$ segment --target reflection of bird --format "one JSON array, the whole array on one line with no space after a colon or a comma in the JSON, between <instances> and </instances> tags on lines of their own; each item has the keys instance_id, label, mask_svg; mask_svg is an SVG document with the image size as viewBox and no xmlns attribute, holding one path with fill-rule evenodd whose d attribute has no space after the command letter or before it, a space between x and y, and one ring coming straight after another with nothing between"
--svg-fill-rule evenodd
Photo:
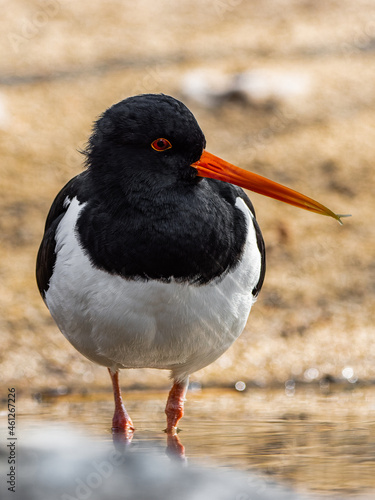
<instances>
[{"instance_id":1,"label":"reflection of bird","mask_svg":"<svg viewBox=\"0 0 375 500\"><path fill-rule=\"evenodd\" d=\"M60 192L51 207L37 261L38 286L47 306L60 329L75 348L92 361L108 367L112 379L115 398L114 430L132 432L133 425L122 403L118 380L118 369L147 367L170 370L174 381L166 406L167 430L172 433L183 413L183 403L190 374L210 364L222 354L243 331L249 312L262 286L265 270L264 244L250 200L236 184L310 210L339 218L325 207L302 195L254 174L237 168L204 151L205 138L193 115L181 102L164 95L143 95L129 98L109 108L97 121L86 152L87 170L73 178Z\"/></svg>"},{"instance_id":2,"label":"reflection of bird","mask_svg":"<svg viewBox=\"0 0 375 500\"><path fill-rule=\"evenodd\" d=\"M116 500L123 498L130 500L150 499L155 500L191 500L195 499L216 500L250 499L255 500L307 500L305 496L295 493L281 484L271 481L257 471L224 470L220 467L201 463L197 466L181 467L179 460L166 461L159 442L143 438L141 446L130 453L124 453L124 448L116 447L116 452L109 442L84 436L73 428L64 428L60 425L58 431L50 428L25 434L17 447L17 474L19 479L13 495L6 495L13 500L50 500L65 499ZM215 443L215 436L201 435L200 449L201 455L208 453L216 454L222 443ZM9 474L8 453L0 452L0 476L6 478ZM238 457L244 458L239 449ZM117 433L115 439L123 437Z\"/></svg>"}]
</instances>

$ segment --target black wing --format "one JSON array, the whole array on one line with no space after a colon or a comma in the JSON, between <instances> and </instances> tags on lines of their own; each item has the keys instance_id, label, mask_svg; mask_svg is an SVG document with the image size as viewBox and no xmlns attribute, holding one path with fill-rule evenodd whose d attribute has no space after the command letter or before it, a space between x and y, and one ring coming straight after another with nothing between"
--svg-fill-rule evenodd
<instances>
[{"instance_id":1,"label":"black wing","mask_svg":"<svg viewBox=\"0 0 375 500\"><path fill-rule=\"evenodd\" d=\"M255 211L252 203L242 188L231 184L209 179L212 188L220 193L220 196L226 200L230 205L234 206L238 197L241 197L253 215L253 222L256 234L257 241L257 245L261 255L261 268L258 282L251 292L255 298L259 293L262 287L264 280L266 268L266 257L265 246L261 231L256 219Z\"/></svg>"},{"instance_id":2,"label":"black wing","mask_svg":"<svg viewBox=\"0 0 375 500\"><path fill-rule=\"evenodd\" d=\"M70 180L58 194L51 206L46 222L44 235L37 255L36 272L36 277L38 288L44 300L49 287L50 278L51 278L56 259L55 246L56 246L55 235L58 227L67 210L68 206L65 202L67 198L70 200L77 196L80 201L85 201L85 184L87 181L87 170Z\"/></svg>"},{"instance_id":3,"label":"black wing","mask_svg":"<svg viewBox=\"0 0 375 500\"><path fill-rule=\"evenodd\" d=\"M262 287L264 281L266 269L266 258L265 245L261 231L256 219L255 211L252 203L249 198L243 190L236 186L232 186L235 188L237 196L244 200L245 203L253 214L253 221L256 234L257 241L257 245L261 255L261 267L260 274L258 282L252 291L253 296L257 297Z\"/></svg>"}]
</instances>

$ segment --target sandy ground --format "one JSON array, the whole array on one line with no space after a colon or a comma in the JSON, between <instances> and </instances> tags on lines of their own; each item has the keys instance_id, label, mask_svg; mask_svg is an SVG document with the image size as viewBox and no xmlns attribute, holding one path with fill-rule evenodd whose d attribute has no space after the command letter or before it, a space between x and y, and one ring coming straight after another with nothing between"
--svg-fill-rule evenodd
<instances>
[{"instance_id":1,"label":"sandy ground","mask_svg":"<svg viewBox=\"0 0 375 500\"><path fill-rule=\"evenodd\" d=\"M99 389L110 385L106 370L92 364L75 351L58 331L40 297L34 279L35 258L49 207L58 190L82 169L82 159L77 150L85 145L93 119L108 106L130 95L143 92L163 92L184 100L194 113L206 135L209 151L312 196L339 213L352 213L342 226L327 218L302 211L257 195L251 195L267 246L268 264L264 288L251 314L244 334L220 360L191 377L196 383L232 385L239 379L260 384L284 383L287 379L318 380L325 377L375 380L375 346L372 321L375 297L373 163L375 156L375 52L375 9L372 1L274 0L203 0L159 1L101 1L16 0L4 3L0 20L0 341L0 374L4 386L15 386L27 392L56 387ZM193 71L205 71L214 81L246 71L266 72L277 83L282 75L306 83L303 92L254 102L232 99L210 108L183 94L183 83ZM122 375L123 386L158 387L168 385L168 373L134 369Z\"/></svg>"}]
</instances>

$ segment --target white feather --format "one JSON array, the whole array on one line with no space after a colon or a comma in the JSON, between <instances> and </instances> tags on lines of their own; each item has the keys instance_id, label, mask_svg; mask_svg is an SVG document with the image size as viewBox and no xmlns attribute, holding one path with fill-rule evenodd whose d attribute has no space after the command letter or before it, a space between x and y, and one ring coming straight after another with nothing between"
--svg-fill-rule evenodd
<instances>
[{"instance_id":1,"label":"white feather","mask_svg":"<svg viewBox=\"0 0 375 500\"><path fill-rule=\"evenodd\" d=\"M94 268L78 241L75 228L79 213L84 206L75 199L66 201L69 207L57 230L56 237L56 261L46 296L46 303L59 328L69 341L84 355L93 361L113 369L146 367L172 370L172 375L181 380L191 373L208 365L224 353L244 329L251 307L255 300L251 292L260 277L261 259L251 213L242 199L238 198L236 205L246 216L248 233L246 245L240 263L221 280L201 286L170 282L128 280Z\"/></svg>"}]
</instances>

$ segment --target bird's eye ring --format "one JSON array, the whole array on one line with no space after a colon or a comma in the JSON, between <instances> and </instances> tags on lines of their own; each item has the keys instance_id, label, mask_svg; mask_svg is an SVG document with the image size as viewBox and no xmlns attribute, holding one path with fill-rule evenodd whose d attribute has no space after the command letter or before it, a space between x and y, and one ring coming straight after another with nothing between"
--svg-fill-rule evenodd
<instances>
[{"instance_id":1,"label":"bird's eye ring","mask_svg":"<svg viewBox=\"0 0 375 500\"><path fill-rule=\"evenodd\" d=\"M155 150L158 151L164 151L168 149L172 148L172 145L167 139L163 138L158 138L151 143L151 147Z\"/></svg>"}]
</instances>

